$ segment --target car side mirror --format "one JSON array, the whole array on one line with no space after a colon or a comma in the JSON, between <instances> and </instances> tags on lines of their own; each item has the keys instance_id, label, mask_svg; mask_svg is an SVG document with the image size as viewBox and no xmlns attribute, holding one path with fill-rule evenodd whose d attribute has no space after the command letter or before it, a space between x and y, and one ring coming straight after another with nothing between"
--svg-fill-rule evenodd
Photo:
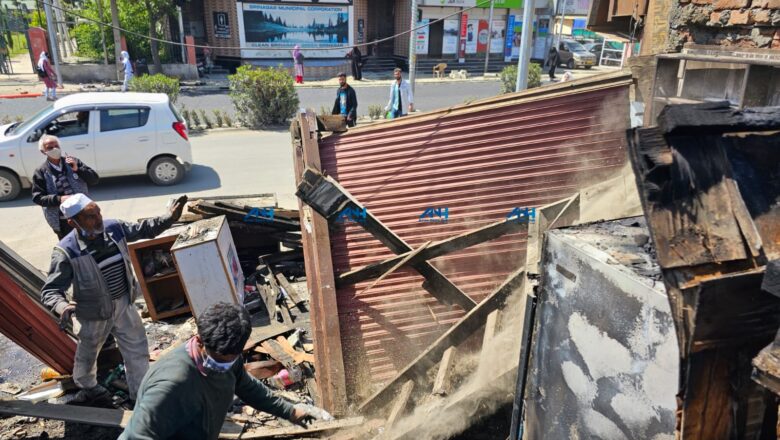
<instances>
[{"instance_id":1,"label":"car side mirror","mask_svg":"<svg viewBox=\"0 0 780 440\"><path fill-rule=\"evenodd\" d=\"M28 143L36 142L42 137L43 133L41 129L35 129L30 135L27 140Z\"/></svg>"}]
</instances>

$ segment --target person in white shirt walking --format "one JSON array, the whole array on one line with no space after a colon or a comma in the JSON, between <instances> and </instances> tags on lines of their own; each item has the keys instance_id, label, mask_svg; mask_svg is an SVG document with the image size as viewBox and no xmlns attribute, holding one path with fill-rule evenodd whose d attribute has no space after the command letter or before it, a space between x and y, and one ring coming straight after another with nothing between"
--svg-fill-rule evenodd
<instances>
[{"instance_id":1,"label":"person in white shirt walking","mask_svg":"<svg viewBox=\"0 0 780 440\"><path fill-rule=\"evenodd\" d=\"M122 92L126 92L128 89L129 83L133 76L134 76L134 72L131 60L127 51L122 51L121 53L122 63L124 75L124 79L121 90Z\"/></svg>"},{"instance_id":2,"label":"person in white shirt walking","mask_svg":"<svg viewBox=\"0 0 780 440\"><path fill-rule=\"evenodd\" d=\"M394 80L391 85L390 90L389 102L385 108L389 119L392 119L406 115L410 112L414 112L414 103L411 85L402 76L402 72L400 68L394 69Z\"/></svg>"}]
</instances>

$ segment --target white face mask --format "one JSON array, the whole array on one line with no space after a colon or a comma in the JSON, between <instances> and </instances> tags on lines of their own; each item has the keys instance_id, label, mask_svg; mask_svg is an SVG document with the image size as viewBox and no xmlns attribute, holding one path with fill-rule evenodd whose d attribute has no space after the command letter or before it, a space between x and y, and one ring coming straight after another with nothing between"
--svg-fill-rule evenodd
<instances>
[{"instance_id":1,"label":"white face mask","mask_svg":"<svg viewBox=\"0 0 780 440\"><path fill-rule=\"evenodd\" d=\"M56 160L61 158L62 153L60 148L54 148L50 150L49 150L45 153L48 157Z\"/></svg>"}]
</instances>

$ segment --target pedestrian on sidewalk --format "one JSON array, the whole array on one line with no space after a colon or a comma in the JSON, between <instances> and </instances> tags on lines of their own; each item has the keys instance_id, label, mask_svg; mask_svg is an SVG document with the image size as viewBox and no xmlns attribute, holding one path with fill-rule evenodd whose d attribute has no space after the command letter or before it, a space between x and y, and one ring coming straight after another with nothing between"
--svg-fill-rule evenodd
<instances>
[{"instance_id":1,"label":"pedestrian on sidewalk","mask_svg":"<svg viewBox=\"0 0 780 440\"><path fill-rule=\"evenodd\" d=\"M212 52L210 47L206 46L203 50L204 62L204 68L206 75L210 75L213 67Z\"/></svg>"},{"instance_id":2,"label":"pedestrian on sidewalk","mask_svg":"<svg viewBox=\"0 0 780 440\"><path fill-rule=\"evenodd\" d=\"M332 112L333 115L339 115L344 116L349 127L353 127L356 125L358 104L355 90L347 83L347 77L345 72L339 72L338 77L340 86L338 90Z\"/></svg>"},{"instance_id":3,"label":"pedestrian on sidewalk","mask_svg":"<svg viewBox=\"0 0 780 440\"><path fill-rule=\"evenodd\" d=\"M396 67L393 74L395 80L391 83L389 101L385 109L388 119L392 119L407 115L408 112L414 112L413 96L410 84L402 76L402 70Z\"/></svg>"},{"instance_id":4,"label":"pedestrian on sidewalk","mask_svg":"<svg viewBox=\"0 0 780 440\"><path fill-rule=\"evenodd\" d=\"M551 81L556 79L555 75L555 71L557 66L559 62L559 54L554 43L550 48L548 54L549 72L548 70L549 78ZM561 45L562 47L562 42Z\"/></svg>"},{"instance_id":5,"label":"pedestrian on sidewalk","mask_svg":"<svg viewBox=\"0 0 780 440\"><path fill-rule=\"evenodd\" d=\"M73 230L60 208L61 203L73 195L79 193L88 194L89 187L98 183L99 178L97 173L77 158L66 154L64 159L58 137L50 135L43 135L38 142L39 151L48 158L33 174L32 201L42 207L46 221L60 240Z\"/></svg>"},{"instance_id":6,"label":"pedestrian on sidewalk","mask_svg":"<svg viewBox=\"0 0 780 440\"><path fill-rule=\"evenodd\" d=\"M48 276L42 290L41 298L44 305L61 317L61 325L72 321L75 314L74 331L78 339L72 377L79 390L74 399L75 403L110 402L110 393L97 382L96 374L98 354L110 333L116 338L125 366L130 399L134 402L143 377L149 367L149 350L144 327L140 316L134 305L140 289L131 267L128 243L141 239L151 239L170 227L180 217L187 197L180 197L165 215L133 223L116 220L103 219L100 208L84 194L73 194L62 203L60 208L73 230L54 247ZM72 285L72 300L68 301L65 294Z\"/></svg>"},{"instance_id":7,"label":"pedestrian on sidewalk","mask_svg":"<svg viewBox=\"0 0 780 440\"><path fill-rule=\"evenodd\" d=\"M304 72L304 57L299 45L295 45L292 54L294 63L295 81L298 84L303 84Z\"/></svg>"},{"instance_id":8,"label":"pedestrian on sidewalk","mask_svg":"<svg viewBox=\"0 0 780 440\"><path fill-rule=\"evenodd\" d=\"M56 73L52 67L47 54L44 50L39 54L39 59L37 65L37 73L39 77L43 82L45 86L44 95L47 101L53 101L57 99L56 95L57 81L58 79Z\"/></svg>"},{"instance_id":9,"label":"pedestrian on sidewalk","mask_svg":"<svg viewBox=\"0 0 780 440\"><path fill-rule=\"evenodd\" d=\"M126 51L121 51L121 61L124 74L124 78L121 90L123 92L127 92L130 80L134 77L134 71L132 63L130 59L129 53Z\"/></svg>"},{"instance_id":10,"label":"pedestrian on sidewalk","mask_svg":"<svg viewBox=\"0 0 780 440\"><path fill-rule=\"evenodd\" d=\"M353 79L358 81L362 80L362 64L363 66L362 54L356 45L352 50L347 53L346 57L351 60L351 70Z\"/></svg>"},{"instance_id":11,"label":"pedestrian on sidewalk","mask_svg":"<svg viewBox=\"0 0 780 440\"><path fill-rule=\"evenodd\" d=\"M242 352L252 330L249 315L242 306L221 302L209 306L197 319L197 335L154 362L143 380L132 415L123 433L119 436L119 440L217 439L226 416L234 401L234 395L253 408L304 426L314 420L333 420L332 416L325 411L312 405L300 403L294 405L282 397L274 395L272 391L245 371Z\"/></svg>"}]
</instances>

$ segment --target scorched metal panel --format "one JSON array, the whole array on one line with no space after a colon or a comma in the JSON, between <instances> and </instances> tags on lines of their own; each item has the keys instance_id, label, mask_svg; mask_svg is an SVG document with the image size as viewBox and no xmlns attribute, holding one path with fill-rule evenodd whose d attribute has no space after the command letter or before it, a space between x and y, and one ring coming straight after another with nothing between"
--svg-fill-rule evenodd
<instances>
[{"instance_id":1,"label":"scorched metal panel","mask_svg":"<svg viewBox=\"0 0 780 440\"><path fill-rule=\"evenodd\" d=\"M626 163L625 131L628 127L628 83L625 76L607 83L597 80L567 89L557 86L548 92L500 98L357 129L345 134L325 137L320 143L322 170L331 175L387 226L414 248L430 240L440 240L503 219L516 207L536 207L570 196L581 187L609 178ZM391 377L464 313L460 308L443 305L421 288L423 278L409 267L392 274L366 293L361 293L371 281L337 289L337 298L348 393L352 402L367 396L376 386ZM525 262L526 233L507 236L433 260L432 264L442 271L453 283L478 302L501 283L508 274ZM391 256L390 251L356 224L336 224L331 234L332 258L336 275ZM419 217L428 208L448 208L446 222L420 222Z\"/></svg>"}]
</instances>

